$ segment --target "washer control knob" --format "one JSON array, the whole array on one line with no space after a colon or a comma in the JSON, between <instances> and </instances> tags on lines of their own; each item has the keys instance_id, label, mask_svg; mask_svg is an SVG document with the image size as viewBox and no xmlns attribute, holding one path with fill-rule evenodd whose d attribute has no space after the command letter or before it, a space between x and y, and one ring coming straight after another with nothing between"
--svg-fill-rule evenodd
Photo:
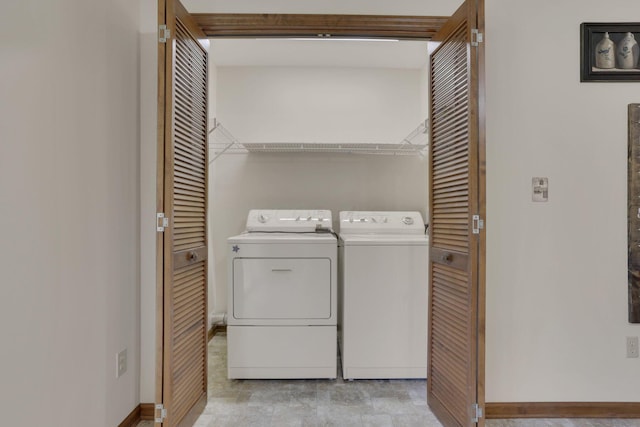
<instances>
[{"instance_id":1,"label":"washer control knob","mask_svg":"<svg viewBox=\"0 0 640 427\"><path fill-rule=\"evenodd\" d=\"M413 225L414 221L414 219L412 217L406 216L402 218L402 222L406 225Z\"/></svg>"},{"instance_id":2,"label":"washer control knob","mask_svg":"<svg viewBox=\"0 0 640 427\"><path fill-rule=\"evenodd\" d=\"M258 218L258 221L261 223L266 223L268 219L268 217L263 214L260 214Z\"/></svg>"}]
</instances>

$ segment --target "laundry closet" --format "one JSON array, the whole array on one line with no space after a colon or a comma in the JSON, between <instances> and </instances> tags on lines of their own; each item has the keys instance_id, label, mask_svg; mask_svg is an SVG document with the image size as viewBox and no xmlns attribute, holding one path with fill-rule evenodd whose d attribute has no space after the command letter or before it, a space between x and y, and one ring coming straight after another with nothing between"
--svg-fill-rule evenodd
<instances>
[{"instance_id":1,"label":"laundry closet","mask_svg":"<svg viewBox=\"0 0 640 427\"><path fill-rule=\"evenodd\" d=\"M210 105L209 170L209 313L218 321L227 311L227 239L244 231L250 209L327 209L333 213L333 229L338 230L339 211L417 211L426 219L428 202L427 137L425 122L427 115L427 57L426 42L408 41L282 40L266 39L250 40L211 40L209 78Z\"/></svg>"},{"instance_id":2,"label":"laundry closet","mask_svg":"<svg viewBox=\"0 0 640 427\"><path fill-rule=\"evenodd\" d=\"M392 54L376 52L366 67L354 63L358 49L342 51L334 63L320 64L314 61L324 56L308 47L296 51L291 62L273 63L278 48L267 43L253 49L255 60L226 60L214 47L204 56L197 38L222 36L213 20L223 17L205 14L191 16L178 6L167 12L172 33L178 40L167 45L165 58L164 117L164 172L168 218L158 212L158 230L175 223L164 236L164 324L163 393L173 398L172 381L186 379L175 387L180 397L188 391L202 403L207 397L200 385L206 385L206 351L191 355L188 348L202 348L198 339L206 329L206 311L212 320L242 318L252 324L227 323L227 363L231 357L232 329L265 325L266 317L277 317L273 310L253 311L263 300L251 292L259 284L277 284L279 295L291 295L274 275L308 278L280 260L299 258L308 267L314 257L332 260L328 255L271 255L260 250L247 257L244 244L256 244L261 232L267 245L294 244L267 239L268 233L303 233L261 227L270 223L316 224L310 235L329 234L325 221L341 234L335 244L339 269L336 296L347 287L346 264L356 265L358 253L373 241L354 237L375 224L416 231L429 240L429 256L421 256L430 277L413 283L431 284L423 293L429 313L428 347L429 357L424 353L429 405L446 417L440 406L453 404L456 420L467 418L469 402L476 402L478 419L483 399L481 391L483 291L480 270L483 265L484 172L483 91L482 5L469 0L449 18L425 17L428 28L441 28L431 35L428 78L426 70L427 53L425 44L419 50L420 65L404 66ZM258 354L274 345L254 328L248 352L240 348L237 355ZM199 302L199 314L183 310L199 295L211 298L208 305ZM341 43L315 29L305 34L320 43ZM390 336L403 326L384 332L372 325L361 335ZM419 323L421 338L427 335L427 316L418 312ZM382 302L373 312L390 318L386 299L378 298ZM255 20L274 19L272 15L255 15L247 25L255 30ZM340 313L346 319L346 299L335 324L325 325L340 330ZM379 254L380 262L369 262L370 266L391 264L388 256ZM249 373L227 378L277 378ZM345 239L342 227L347 221L354 239ZM392 274L382 281L394 285L402 281ZM236 310L236 295L250 304ZM429 113L429 140L424 139L427 109ZM365 288L360 299L367 305L371 289ZM394 304L405 309L398 316L415 312L405 304ZM202 83L210 80L210 104ZM343 378L373 378L356 372ZM314 313L306 312L295 321L314 318ZM357 26L353 22L346 27L354 37ZM296 339L287 339L286 346L295 349ZM185 376L192 359L199 363ZM203 243L202 224L206 224L207 237ZM364 264L360 281L370 272ZM211 280L205 292L201 278ZM285 378L318 378L307 374ZM245 282L245 272L258 279ZM306 278L294 284L312 284ZM387 345L402 354L397 344ZM260 38L269 33L257 29ZM287 325L283 322L274 326L284 329ZM287 302L286 308L301 306ZM381 37L365 31L364 36ZM237 55L238 45L229 50Z\"/></svg>"}]
</instances>

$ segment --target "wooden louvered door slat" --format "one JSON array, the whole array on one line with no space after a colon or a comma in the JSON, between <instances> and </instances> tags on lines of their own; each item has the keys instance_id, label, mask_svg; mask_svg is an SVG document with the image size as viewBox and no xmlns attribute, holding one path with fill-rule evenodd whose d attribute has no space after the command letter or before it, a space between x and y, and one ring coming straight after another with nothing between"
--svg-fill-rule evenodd
<instances>
[{"instance_id":1,"label":"wooden louvered door slat","mask_svg":"<svg viewBox=\"0 0 640 427\"><path fill-rule=\"evenodd\" d=\"M484 157L484 140L480 117L480 48L471 46L472 29L480 27L483 22L483 0L467 0L448 21L434 38L430 55L430 221L430 259L429 326L428 403L436 415L445 426L484 426L483 420L475 420L474 403L484 407L484 305L483 291L484 239L473 231L473 215L484 215L484 168L479 166Z\"/></svg>"},{"instance_id":2,"label":"wooden louvered door slat","mask_svg":"<svg viewBox=\"0 0 640 427\"><path fill-rule=\"evenodd\" d=\"M162 399L166 411L166 417L162 425L168 427L192 425L206 404L207 376L206 343L207 333L207 165L207 53L198 40L204 37L182 5L176 0L165 0L165 21L172 35L165 48L165 78L164 97L165 101L164 158L164 210L171 223L164 233L163 338Z\"/></svg>"}]
</instances>

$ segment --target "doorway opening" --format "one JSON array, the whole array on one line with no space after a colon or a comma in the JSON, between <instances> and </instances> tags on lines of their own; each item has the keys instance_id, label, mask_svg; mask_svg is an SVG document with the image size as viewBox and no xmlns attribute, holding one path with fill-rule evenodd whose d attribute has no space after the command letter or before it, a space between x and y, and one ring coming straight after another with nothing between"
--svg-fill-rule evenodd
<instances>
[{"instance_id":1,"label":"doorway opening","mask_svg":"<svg viewBox=\"0 0 640 427\"><path fill-rule=\"evenodd\" d=\"M166 287L168 283L166 279L162 281L162 278L159 278L162 283L159 284L159 291L161 295L166 293ZM253 24L249 24L249 27L259 31L261 27L259 23L253 22ZM158 394L160 397L157 401L163 401L166 397L166 393L163 393L163 391L159 391ZM162 149L158 150L164 153L166 145L164 136L163 136L161 144ZM329 160L334 163L338 164L340 163L340 159L330 156ZM341 31L334 30L336 31L329 30L321 33L324 34L337 34ZM158 358L161 362L164 358L164 353L161 348ZM270 30L266 29L266 27L262 27L263 34L269 34L273 35L273 33L269 33ZM193 20L199 22L205 18L196 16ZM163 109L166 105L167 108L172 108L171 102L166 104L162 106ZM392 32L388 32L382 37L389 37ZM203 24L202 28L202 32L206 34L206 29ZM167 0L167 3L171 4L175 2L170 0ZM170 131L166 132L168 138L170 139ZM244 179L243 175L236 177L239 179ZM469 30L468 34L470 40L471 35ZM160 4L164 4L164 1L160 0ZM400 34L399 38L403 38L403 34ZM473 122L470 126L477 126ZM376 34L375 36L380 37L380 34ZM470 268L475 268L478 266L474 264L475 266ZM463 8L467 8L466 4ZM161 368L158 372L162 372ZM478 424L482 424L481 420ZM164 72L162 77L165 77ZM163 383L165 379L163 376ZM252 205L247 208L253 207ZM447 42L444 39L443 42ZM170 78L170 75L166 76ZM158 163L164 163L163 161ZM471 8L469 6L469 11ZM352 36L354 34L349 34ZM169 72L165 74L170 74ZM244 211L246 212L248 210L248 209ZM163 251L167 250L165 248ZM164 99L161 101L164 102ZM162 385L159 386L162 388ZM475 11L475 5L474 8ZM165 319L166 322L166 316ZM277 30L280 31L282 30ZM228 187L231 188L233 187Z\"/></svg>"}]
</instances>

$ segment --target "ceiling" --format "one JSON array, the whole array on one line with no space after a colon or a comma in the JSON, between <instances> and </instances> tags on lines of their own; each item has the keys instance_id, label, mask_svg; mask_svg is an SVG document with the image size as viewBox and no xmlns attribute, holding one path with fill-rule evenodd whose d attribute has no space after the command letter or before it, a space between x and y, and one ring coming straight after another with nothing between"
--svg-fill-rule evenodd
<instances>
[{"instance_id":1,"label":"ceiling","mask_svg":"<svg viewBox=\"0 0 640 427\"><path fill-rule=\"evenodd\" d=\"M269 39L212 39L209 50L214 63L218 66L258 66L305 67L351 67L419 69L425 66L427 62L427 42L423 41L339 40L323 39L311 40Z\"/></svg>"}]
</instances>

